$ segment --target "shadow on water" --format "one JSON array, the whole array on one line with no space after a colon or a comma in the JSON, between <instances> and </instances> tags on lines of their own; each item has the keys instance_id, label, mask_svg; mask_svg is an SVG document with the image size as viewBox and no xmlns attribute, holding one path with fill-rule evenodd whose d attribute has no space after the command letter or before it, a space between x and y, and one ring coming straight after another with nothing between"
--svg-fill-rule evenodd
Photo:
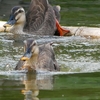
<instances>
[{"instance_id":1,"label":"shadow on water","mask_svg":"<svg viewBox=\"0 0 100 100\"><path fill-rule=\"evenodd\" d=\"M88 73L64 74L59 75L61 74L55 75L51 74L45 75L47 74L34 74L36 73L20 74L18 76L18 72L17 75L14 73L11 75L6 76L2 75L0 75L0 100L4 100L8 99L13 100L48 100L48 98L54 100L87 100L92 99L96 100L97 99L99 100L100 98L100 74L99 72L95 72L93 73Z\"/></svg>"}]
</instances>

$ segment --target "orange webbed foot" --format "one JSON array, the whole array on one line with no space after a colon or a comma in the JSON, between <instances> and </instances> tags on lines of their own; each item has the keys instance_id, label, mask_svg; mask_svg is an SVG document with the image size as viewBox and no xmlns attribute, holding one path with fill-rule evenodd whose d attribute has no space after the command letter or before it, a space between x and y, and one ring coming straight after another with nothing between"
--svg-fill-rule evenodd
<instances>
[{"instance_id":1,"label":"orange webbed foot","mask_svg":"<svg viewBox=\"0 0 100 100\"><path fill-rule=\"evenodd\" d=\"M69 30L62 28L57 19L56 20L56 26L60 36L64 36L68 33L70 33L70 30Z\"/></svg>"}]
</instances>

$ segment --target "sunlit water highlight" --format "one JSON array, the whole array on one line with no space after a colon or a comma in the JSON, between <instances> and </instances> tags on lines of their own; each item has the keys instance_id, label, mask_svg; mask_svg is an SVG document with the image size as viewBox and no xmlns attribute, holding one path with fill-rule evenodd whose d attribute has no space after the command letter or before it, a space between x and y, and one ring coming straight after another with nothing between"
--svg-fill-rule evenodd
<instances>
[{"instance_id":1,"label":"sunlit water highlight","mask_svg":"<svg viewBox=\"0 0 100 100\"><path fill-rule=\"evenodd\" d=\"M100 51L99 53L100 44L100 40L98 39L93 39L95 40L89 39L87 39L83 37L78 36L64 37L59 37L53 36L55 37L43 36L32 36L33 39L37 40L38 44L42 44L44 43L51 42L55 43L53 45L55 51L56 57L57 60L61 68L61 71L66 72L89 72L98 71L100 70L99 61L100 56L99 58ZM2 35L4 36L3 38L1 34L0 40L1 44L0 43L1 48L0 53L1 56L0 57L1 60L0 65L1 66L0 69L2 71L7 71L14 70L15 67L18 61L23 54L23 41L24 39L20 41L20 39L16 41L12 40L8 34L6 39L6 35ZM27 37L26 35L25 38Z\"/></svg>"}]
</instances>

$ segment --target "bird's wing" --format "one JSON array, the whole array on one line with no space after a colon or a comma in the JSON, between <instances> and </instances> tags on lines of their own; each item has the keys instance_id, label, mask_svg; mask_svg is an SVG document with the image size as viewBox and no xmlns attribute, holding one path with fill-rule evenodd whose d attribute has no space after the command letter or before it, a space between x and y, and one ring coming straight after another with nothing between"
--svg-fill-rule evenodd
<instances>
[{"instance_id":1,"label":"bird's wing","mask_svg":"<svg viewBox=\"0 0 100 100\"><path fill-rule=\"evenodd\" d=\"M31 0L30 6L28 11L26 15L26 24L25 28L29 29L27 30L30 31L37 31L41 26L44 21L46 12L48 8L48 1L46 0Z\"/></svg>"}]
</instances>

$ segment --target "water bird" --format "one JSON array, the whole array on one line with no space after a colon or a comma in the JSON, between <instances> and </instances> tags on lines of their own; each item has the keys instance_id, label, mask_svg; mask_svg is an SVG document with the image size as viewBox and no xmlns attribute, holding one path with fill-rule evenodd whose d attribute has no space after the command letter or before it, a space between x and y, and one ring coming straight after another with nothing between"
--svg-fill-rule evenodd
<instances>
[{"instance_id":1,"label":"water bird","mask_svg":"<svg viewBox=\"0 0 100 100\"><path fill-rule=\"evenodd\" d=\"M52 45L52 43L47 43L40 45L38 45L36 41L32 39L28 38L30 39L25 40L24 42L25 46L24 47L24 52L25 50L24 54L19 61L15 69L16 70L20 70L27 69L29 71L33 70L38 71L38 70L43 71L59 71L60 69L60 68L56 60L54 51Z\"/></svg>"},{"instance_id":2,"label":"water bird","mask_svg":"<svg viewBox=\"0 0 100 100\"><path fill-rule=\"evenodd\" d=\"M63 36L71 31L64 29L63 29L59 23L60 16L59 18L59 16L60 6L54 6L54 7L49 4L48 0L31 0L31 2L28 10L26 14L25 11L23 7L19 6L14 6L11 11L10 17L7 23L5 25L4 23L5 32L7 28L7 27L11 27L12 28L8 28L10 32L16 34L31 33L35 35L54 35Z\"/></svg>"}]
</instances>

